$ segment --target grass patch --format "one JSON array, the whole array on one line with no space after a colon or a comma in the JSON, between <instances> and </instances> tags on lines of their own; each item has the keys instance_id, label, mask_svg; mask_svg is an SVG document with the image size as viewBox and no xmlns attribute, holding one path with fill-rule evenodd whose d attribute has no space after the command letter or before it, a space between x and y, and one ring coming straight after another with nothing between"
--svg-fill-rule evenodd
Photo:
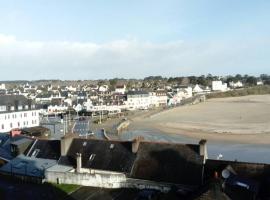
<instances>
[{"instance_id":1,"label":"grass patch","mask_svg":"<svg viewBox=\"0 0 270 200\"><path fill-rule=\"evenodd\" d=\"M261 95L270 94L270 87L269 85L265 85L263 86L258 86L246 88L235 90L224 92L214 93L208 94L205 96L209 99L214 98L218 98L235 97L251 95Z\"/></svg>"},{"instance_id":2,"label":"grass patch","mask_svg":"<svg viewBox=\"0 0 270 200\"><path fill-rule=\"evenodd\" d=\"M80 187L79 185L67 184L52 184L54 187L66 193L67 194L69 194L75 191Z\"/></svg>"}]
</instances>

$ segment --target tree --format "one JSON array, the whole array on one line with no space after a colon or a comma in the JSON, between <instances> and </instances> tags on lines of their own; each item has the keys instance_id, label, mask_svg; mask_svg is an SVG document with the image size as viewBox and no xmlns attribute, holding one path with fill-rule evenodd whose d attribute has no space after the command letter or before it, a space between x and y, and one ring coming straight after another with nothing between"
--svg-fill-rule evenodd
<instances>
[{"instance_id":1,"label":"tree","mask_svg":"<svg viewBox=\"0 0 270 200\"><path fill-rule=\"evenodd\" d=\"M235 77L235 81L242 81L243 77L239 74L238 73Z\"/></svg>"},{"instance_id":2,"label":"tree","mask_svg":"<svg viewBox=\"0 0 270 200\"><path fill-rule=\"evenodd\" d=\"M197 80L197 84L205 86L207 86L207 81L204 75L200 76Z\"/></svg>"},{"instance_id":3,"label":"tree","mask_svg":"<svg viewBox=\"0 0 270 200\"><path fill-rule=\"evenodd\" d=\"M190 81L188 77L184 77L183 79L182 77L181 85L187 85L191 82Z\"/></svg>"},{"instance_id":4,"label":"tree","mask_svg":"<svg viewBox=\"0 0 270 200\"><path fill-rule=\"evenodd\" d=\"M246 79L246 84L252 86L257 85L257 78L253 76L248 76Z\"/></svg>"},{"instance_id":5,"label":"tree","mask_svg":"<svg viewBox=\"0 0 270 200\"><path fill-rule=\"evenodd\" d=\"M109 80L110 86L114 87L117 83L118 80L116 79L111 79Z\"/></svg>"}]
</instances>

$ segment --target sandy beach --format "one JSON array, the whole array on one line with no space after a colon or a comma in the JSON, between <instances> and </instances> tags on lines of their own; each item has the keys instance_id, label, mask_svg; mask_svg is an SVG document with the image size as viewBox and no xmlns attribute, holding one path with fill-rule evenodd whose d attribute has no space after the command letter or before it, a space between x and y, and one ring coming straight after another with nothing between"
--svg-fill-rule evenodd
<instances>
[{"instance_id":1,"label":"sandy beach","mask_svg":"<svg viewBox=\"0 0 270 200\"><path fill-rule=\"evenodd\" d=\"M137 117L133 119L132 128L141 127L148 129L159 130L165 133L169 134L171 133L199 139L204 138L210 141L214 141L233 142L255 144L270 144L270 95L259 95L257 96L249 96L229 98L213 99L208 100L204 103L193 105L179 107L161 112L156 114Z\"/></svg>"}]
</instances>

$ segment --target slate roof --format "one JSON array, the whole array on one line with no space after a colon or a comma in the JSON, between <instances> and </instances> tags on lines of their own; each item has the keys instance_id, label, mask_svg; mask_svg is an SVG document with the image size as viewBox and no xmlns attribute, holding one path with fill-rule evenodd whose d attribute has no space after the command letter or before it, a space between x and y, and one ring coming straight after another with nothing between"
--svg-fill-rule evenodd
<instances>
[{"instance_id":1,"label":"slate roof","mask_svg":"<svg viewBox=\"0 0 270 200\"><path fill-rule=\"evenodd\" d=\"M109 141L99 140L94 140L74 138L67 155L68 160L70 164L76 167L76 153L82 153L82 168L90 168L95 169L112 171L128 173L130 172L134 162L136 155L132 153L132 142Z\"/></svg>"},{"instance_id":2,"label":"slate roof","mask_svg":"<svg viewBox=\"0 0 270 200\"><path fill-rule=\"evenodd\" d=\"M203 158L199 154L199 145L195 144L181 144L171 143L149 142L141 141L137 153L132 153L132 141L111 141L91 139L74 138L67 153L67 157L64 159L60 159L59 165L71 165L76 168L76 154L81 152L82 158L82 167L103 170L127 173L130 177L140 179L179 184L192 185L199 185L201 181Z\"/></svg>"},{"instance_id":3,"label":"slate roof","mask_svg":"<svg viewBox=\"0 0 270 200\"><path fill-rule=\"evenodd\" d=\"M25 97L22 95L1 95L0 98L0 105L8 105L15 106L15 102L17 102L19 106L20 105L28 105L29 100Z\"/></svg>"},{"instance_id":4,"label":"slate roof","mask_svg":"<svg viewBox=\"0 0 270 200\"><path fill-rule=\"evenodd\" d=\"M131 176L135 178L155 181L162 182L166 182L179 184L196 185L200 184L201 178L202 166L203 160L199 153L199 145L187 145L183 144L163 143L141 142L137 153L137 157L134 164Z\"/></svg>"},{"instance_id":5,"label":"slate roof","mask_svg":"<svg viewBox=\"0 0 270 200\"><path fill-rule=\"evenodd\" d=\"M47 159L57 160L59 159L61 154L60 145L60 141L58 140L37 140L33 145L27 152L26 155L28 155L30 157L40 158Z\"/></svg>"},{"instance_id":6,"label":"slate roof","mask_svg":"<svg viewBox=\"0 0 270 200\"><path fill-rule=\"evenodd\" d=\"M0 158L7 160L10 160L12 157L10 153L10 151L9 134L4 133L0 133Z\"/></svg>"},{"instance_id":7,"label":"slate roof","mask_svg":"<svg viewBox=\"0 0 270 200\"><path fill-rule=\"evenodd\" d=\"M28 137L22 136L21 135L10 138L9 135L10 134L0 134L0 140L2 140L2 142L0 144L0 157L7 160L10 160L14 157L11 155L11 151L10 144L12 144L19 145L25 143L29 143L29 147L25 150L27 151L31 145L33 139Z\"/></svg>"},{"instance_id":8,"label":"slate roof","mask_svg":"<svg viewBox=\"0 0 270 200\"><path fill-rule=\"evenodd\" d=\"M15 158L11 160L11 161L0 168L0 172L9 173L27 176L42 177L40 178L44 177L44 170L57 164L58 163L54 160L46 159L41 159L28 157L23 155L20 155Z\"/></svg>"}]
</instances>

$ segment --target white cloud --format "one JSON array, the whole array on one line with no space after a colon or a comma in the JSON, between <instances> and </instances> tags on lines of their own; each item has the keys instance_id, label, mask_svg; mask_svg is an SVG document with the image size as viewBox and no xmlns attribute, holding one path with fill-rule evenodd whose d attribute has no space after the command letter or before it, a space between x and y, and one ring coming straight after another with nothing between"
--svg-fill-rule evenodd
<instances>
[{"instance_id":1,"label":"white cloud","mask_svg":"<svg viewBox=\"0 0 270 200\"><path fill-rule=\"evenodd\" d=\"M265 70L270 60L269 54L269 41L254 41L245 43L238 41L229 41L223 42L217 41L201 42L193 43L182 41L176 41L158 44L149 42L144 42L134 39L118 40L102 44L77 42L59 41L44 42L40 41L23 41L17 40L14 36L0 35L0 66L2 70L0 76L0 80L15 79L39 79L43 78L78 79L90 79L120 77L142 77L150 75L181 76L180 75L216 73L222 74L239 73L269 73ZM261 48L265 48L262 55ZM252 67L258 67L253 69Z\"/></svg>"},{"instance_id":2,"label":"white cloud","mask_svg":"<svg viewBox=\"0 0 270 200\"><path fill-rule=\"evenodd\" d=\"M0 34L0 46L7 44L11 44L15 42L16 42L16 38L13 36Z\"/></svg>"}]
</instances>

